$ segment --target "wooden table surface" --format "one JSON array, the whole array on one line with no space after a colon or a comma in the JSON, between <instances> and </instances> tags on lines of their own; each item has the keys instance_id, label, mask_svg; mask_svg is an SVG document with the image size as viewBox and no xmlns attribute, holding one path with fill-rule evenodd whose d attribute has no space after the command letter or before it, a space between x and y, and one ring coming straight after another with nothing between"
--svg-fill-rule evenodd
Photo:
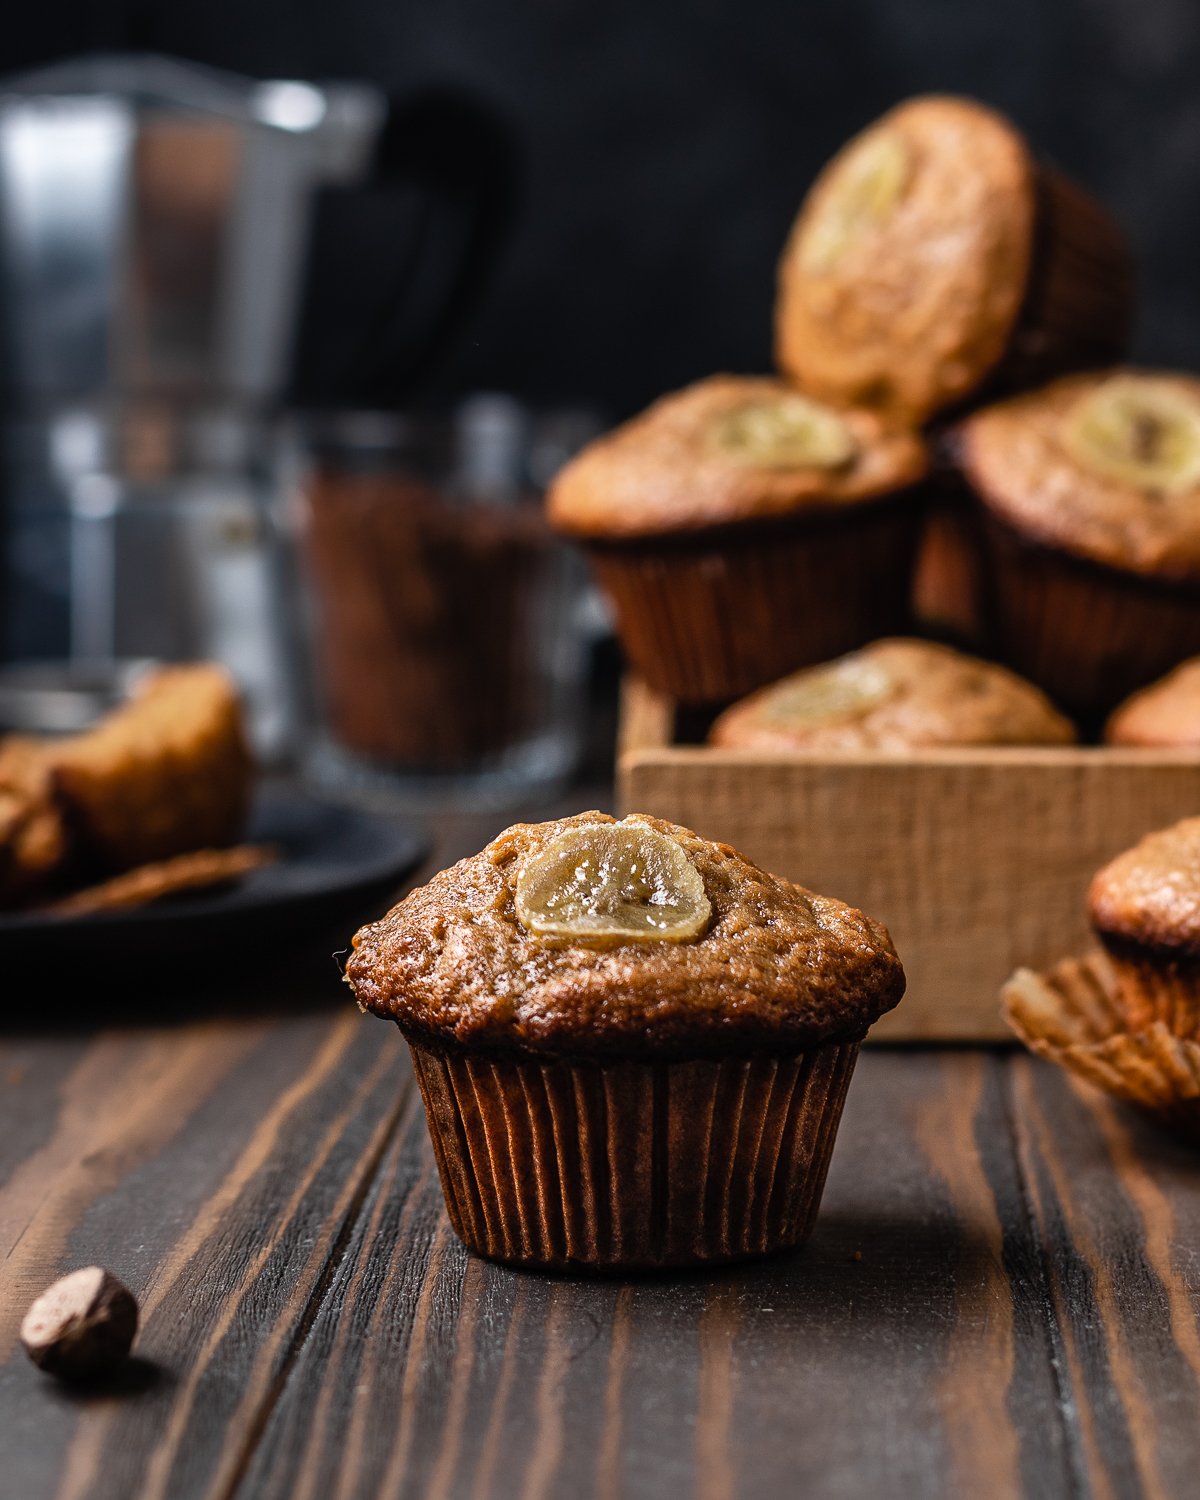
<instances>
[{"instance_id":1,"label":"wooden table surface","mask_svg":"<svg viewBox=\"0 0 1200 1500\"><path fill-rule=\"evenodd\" d=\"M524 1274L469 1257L447 1226L415 1088L398 1033L352 1008L332 966L248 980L231 975L181 999L169 988L113 1009L101 981L64 1019L48 993L8 993L0 1049L0 1494L5 1500L251 1497L346 1500L356 1497L682 1497L1191 1496L1200 1491L1200 1158L1019 1051L868 1049L853 1082L815 1238L799 1252L702 1275L593 1281ZM59 1386L33 1369L14 1341L30 1299L67 1268L106 1264L141 1297L138 1356L115 1386L83 1393ZM478 847L503 820L462 818L439 824L438 863ZM131 963L124 986L159 983Z\"/></svg>"}]
</instances>

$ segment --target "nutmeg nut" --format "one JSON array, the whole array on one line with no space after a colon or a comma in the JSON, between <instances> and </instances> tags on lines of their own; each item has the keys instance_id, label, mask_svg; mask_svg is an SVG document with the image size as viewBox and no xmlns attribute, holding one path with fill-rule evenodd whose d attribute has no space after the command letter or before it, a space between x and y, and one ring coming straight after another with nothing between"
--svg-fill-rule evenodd
<instances>
[{"instance_id":1,"label":"nutmeg nut","mask_svg":"<svg viewBox=\"0 0 1200 1500\"><path fill-rule=\"evenodd\" d=\"M21 1325L20 1340L31 1360L41 1369L63 1380L85 1380L108 1373L121 1364L128 1354L138 1326L138 1305L132 1293L113 1275L97 1265L74 1271L48 1287L31 1305Z\"/></svg>"}]
</instances>

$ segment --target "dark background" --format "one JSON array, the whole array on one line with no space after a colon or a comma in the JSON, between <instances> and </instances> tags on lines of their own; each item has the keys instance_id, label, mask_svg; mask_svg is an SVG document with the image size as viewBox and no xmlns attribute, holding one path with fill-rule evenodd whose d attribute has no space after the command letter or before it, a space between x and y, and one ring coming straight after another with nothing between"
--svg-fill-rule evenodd
<instances>
[{"instance_id":1,"label":"dark background","mask_svg":"<svg viewBox=\"0 0 1200 1500\"><path fill-rule=\"evenodd\" d=\"M773 265L792 215L815 170L847 136L904 95L929 89L969 92L1007 111L1042 151L1102 197L1126 224L1139 255L1143 294L1136 353L1142 360L1194 367L1200 338L1200 7L1192 0L819 0L737 0L678 6L659 0L545 0L517 5L498 0L281 0L60 3L6 14L0 70L10 71L90 48L153 49L261 76L366 77L399 94L436 83L468 91L503 118L519 146L523 191L513 231L472 324L444 353L429 389L448 393L480 387L513 391L541 402L589 401L618 416L664 390L716 369L752 370L769 364Z\"/></svg>"}]
</instances>

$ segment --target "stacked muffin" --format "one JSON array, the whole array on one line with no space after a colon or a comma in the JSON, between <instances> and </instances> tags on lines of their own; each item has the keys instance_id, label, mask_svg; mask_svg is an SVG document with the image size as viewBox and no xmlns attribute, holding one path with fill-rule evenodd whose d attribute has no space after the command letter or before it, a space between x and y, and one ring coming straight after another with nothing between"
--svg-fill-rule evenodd
<instances>
[{"instance_id":1,"label":"stacked muffin","mask_svg":"<svg viewBox=\"0 0 1200 1500\"><path fill-rule=\"evenodd\" d=\"M921 577L923 613L961 626L973 645L1025 675L1090 729L1121 700L1200 650L1200 381L1111 367L1125 354L1133 307L1133 273L1125 237L1105 211L1076 186L1040 165L1019 132L995 112L967 99L928 97L903 103L848 144L822 172L803 203L780 260L775 328L778 378L713 377L665 399L584 451L559 475L548 501L552 523L582 543L612 604L618 632L635 672L678 702L719 707L776 679L911 628L915 563L923 530L929 535Z\"/></svg>"}]
</instances>

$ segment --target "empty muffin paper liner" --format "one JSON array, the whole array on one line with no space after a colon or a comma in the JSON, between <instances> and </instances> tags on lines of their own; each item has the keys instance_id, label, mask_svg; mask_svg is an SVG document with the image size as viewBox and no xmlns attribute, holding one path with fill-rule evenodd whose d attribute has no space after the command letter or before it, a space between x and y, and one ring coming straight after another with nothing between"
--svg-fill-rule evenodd
<instances>
[{"instance_id":1,"label":"empty muffin paper liner","mask_svg":"<svg viewBox=\"0 0 1200 1500\"><path fill-rule=\"evenodd\" d=\"M908 619L911 569L919 532L918 500L911 491L901 496L847 505L844 510L779 522L744 523L690 536L585 544L592 571L613 605L620 642L636 672L654 688L684 703L718 703L733 699L801 667L824 661L904 628Z\"/></svg>"},{"instance_id":2,"label":"empty muffin paper liner","mask_svg":"<svg viewBox=\"0 0 1200 1500\"><path fill-rule=\"evenodd\" d=\"M859 1043L828 1043L793 1058L657 1063L621 1062L610 1065L502 1059L439 1051L410 1042L451 1223L469 1247L490 1258L544 1268L608 1270L678 1266L733 1259L795 1245L809 1235L816 1215Z\"/></svg>"},{"instance_id":3,"label":"empty muffin paper liner","mask_svg":"<svg viewBox=\"0 0 1200 1500\"><path fill-rule=\"evenodd\" d=\"M1160 1019L1130 1030L1112 966L1104 955L1098 953L1063 962L1042 975L1020 968L1002 989L1003 1012L1010 1027L1033 1052L1066 1068L1088 1082L1150 1114L1164 1129L1200 1141L1200 1042L1174 1034Z\"/></svg>"}]
</instances>

